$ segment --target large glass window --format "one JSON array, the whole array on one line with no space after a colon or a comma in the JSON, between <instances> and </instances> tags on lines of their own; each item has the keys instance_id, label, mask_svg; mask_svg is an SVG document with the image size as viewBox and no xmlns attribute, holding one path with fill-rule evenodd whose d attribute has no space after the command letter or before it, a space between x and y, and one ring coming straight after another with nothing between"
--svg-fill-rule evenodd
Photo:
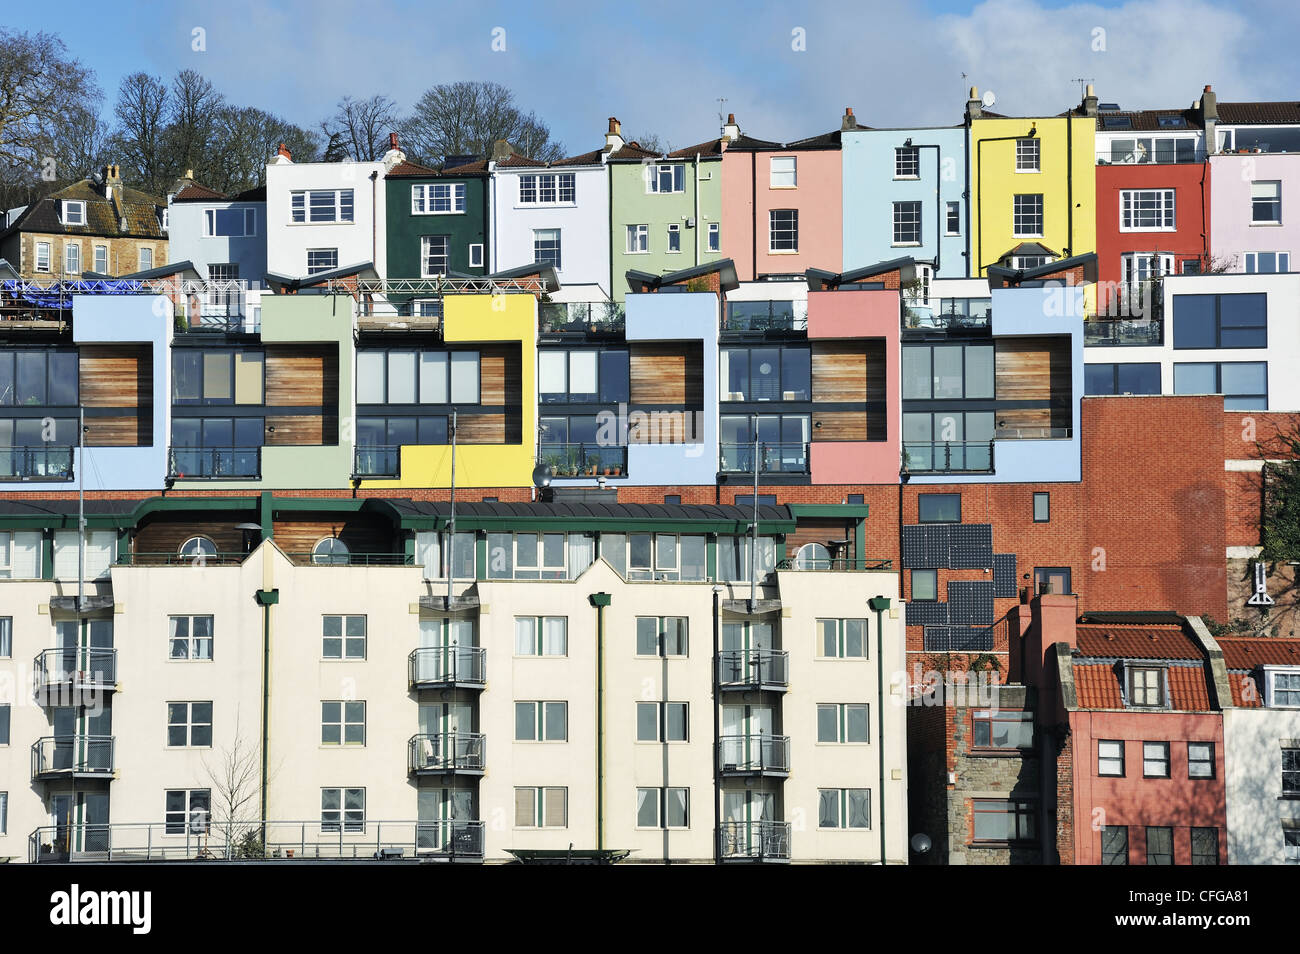
<instances>
[{"instance_id":1,"label":"large glass window","mask_svg":"<svg viewBox=\"0 0 1300 954\"><path fill-rule=\"evenodd\" d=\"M172 367L173 371L172 394L173 405L257 405L263 403L265 358L261 352L249 352L178 349L172 353Z\"/></svg>"},{"instance_id":2,"label":"large glass window","mask_svg":"<svg viewBox=\"0 0 1300 954\"><path fill-rule=\"evenodd\" d=\"M808 401L811 396L811 353L809 348L791 347L757 347L753 348L725 348L721 350L720 396L723 401Z\"/></svg>"},{"instance_id":3,"label":"large glass window","mask_svg":"<svg viewBox=\"0 0 1300 954\"><path fill-rule=\"evenodd\" d=\"M1085 391L1086 395L1161 394L1161 367L1158 362L1125 364L1115 363L1085 364Z\"/></svg>"},{"instance_id":4,"label":"large glass window","mask_svg":"<svg viewBox=\"0 0 1300 954\"><path fill-rule=\"evenodd\" d=\"M1175 363L1174 368L1174 394L1224 394L1224 410L1255 409L1266 409L1268 401L1267 366L1266 362L1253 362L1225 363Z\"/></svg>"},{"instance_id":5,"label":"large glass window","mask_svg":"<svg viewBox=\"0 0 1300 954\"><path fill-rule=\"evenodd\" d=\"M540 350L539 355L538 388L539 398L542 403L613 403L629 401L629 352L622 350L583 350Z\"/></svg>"},{"instance_id":6,"label":"large glass window","mask_svg":"<svg viewBox=\"0 0 1300 954\"><path fill-rule=\"evenodd\" d=\"M994 347L990 344L944 344L940 345L908 344L903 347L903 399L989 399L995 396L995 360Z\"/></svg>"},{"instance_id":7,"label":"large glass window","mask_svg":"<svg viewBox=\"0 0 1300 954\"><path fill-rule=\"evenodd\" d=\"M807 473L810 415L769 415L725 415L720 418L720 436L721 466L723 471L752 473L757 463L761 473L770 472Z\"/></svg>"},{"instance_id":8,"label":"large glass window","mask_svg":"<svg viewBox=\"0 0 1300 954\"><path fill-rule=\"evenodd\" d=\"M1176 228L1175 211L1175 189L1136 189L1138 190L1120 190L1120 231L1172 231Z\"/></svg>"},{"instance_id":9,"label":"large glass window","mask_svg":"<svg viewBox=\"0 0 1300 954\"><path fill-rule=\"evenodd\" d=\"M1211 295L1173 295L1174 349L1205 348L1267 348L1267 295L1263 293L1243 293Z\"/></svg>"},{"instance_id":10,"label":"large glass window","mask_svg":"<svg viewBox=\"0 0 1300 954\"><path fill-rule=\"evenodd\" d=\"M918 495L918 522L923 523L961 523L961 494L929 494L923 493Z\"/></svg>"},{"instance_id":11,"label":"large glass window","mask_svg":"<svg viewBox=\"0 0 1300 954\"><path fill-rule=\"evenodd\" d=\"M480 400L479 389L479 351L464 351L367 350L357 352L357 386L358 404L478 404Z\"/></svg>"},{"instance_id":12,"label":"large glass window","mask_svg":"<svg viewBox=\"0 0 1300 954\"><path fill-rule=\"evenodd\" d=\"M348 189L333 190L295 191L291 192L291 220L296 223L349 222L353 221L353 189Z\"/></svg>"},{"instance_id":13,"label":"large glass window","mask_svg":"<svg viewBox=\"0 0 1300 954\"><path fill-rule=\"evenodd\" d=\"M75 407L78 403L78 354L74 351L9 351L0 354L0 406L60 406Z\"/></svg>"}]
</instances>

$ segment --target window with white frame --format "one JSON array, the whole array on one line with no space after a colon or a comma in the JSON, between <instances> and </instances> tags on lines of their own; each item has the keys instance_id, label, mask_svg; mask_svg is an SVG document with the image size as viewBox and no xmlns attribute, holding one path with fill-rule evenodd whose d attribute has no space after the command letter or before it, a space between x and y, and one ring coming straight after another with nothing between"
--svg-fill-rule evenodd
<instances>
[{"instance_id":1,"label":"window with white frame","mask_svg":"<svg viewBox=\"0 0 1300 954\"><path fill-rule=\"evenodd\" d=\"M922 237L921 213L922 203L918 201L893 202L893 245L921 245Z\"/></svg>"},{"instance_id":2,"label":"window with white frame","mask_svg":"<svg viewBox=\"0 0 1300 954\"><path fill-rule=\"evenodd\" d=\"M1133 666L1127 670L1127 702L1130 707L1165 707L1164 678L1163 668L1155 667Z\"/></svg>"},{"instance_id":3,"label":"window with white frame","mask_svg":"<svg viewBox=\"0 0 1300 954\"><path fill-rule=\"evenodd\" d=\"M554 579L559 580L567 578L567 534L561 532L549 533L522 532L514 534L514 579Z\"/></svg>"},{"instance_id":4,"label":"window with white frame","mask_svg":"<svg viewBox=\"0 0 1300 954\"><path fill-rule=\"evenodd\" d=\"M1098 765L1097 772L1098 776L1121 777L1125 776L1125 743L1121 740L1098 740Z\"/></svg>"},{"instance_id":5,"label":"window with white frame","mask_svg":"<svg viewBox=\"0 0 1300 954\"><path fill-rule=\"evenodd\" d=\"M436 183L432 184L411 185L411 215L449 214L464 213L466 209L466 183Z\"/></svg>"},{"instance_id":6,"label":"window with white frame","mask_svg":"<svg viewBox=\"0 0 1300 954\"><path fill-rule=\"evenodd\" d=\"M868 629L866 619L816 619L818 638L818 656L822 658L868 658L867 637Z\"/></svg>"},{"instance_id":7,"label":"window with white frame","mask_svg":"<svg viewBox=\"0 0 1300 954\"><path fill-rule=\"evenodd\" d=\"M84 226L86 222L86 203L82 200L63 200L61 222L67 226Z\"/></svg>"},{"instance_id":8,"label":"window with white frame","mask_svg":"<svg viewBox=\"0 0 1300 954\"><path fill-rule=\"evenodd\" d=\"M515 828L567 828L567 787L516 787L514 791L515 799Z\"/></svg>"},{"instance_id":9,"label":"window with white frame","mask_svg":"<svg viewBox=\"0 0 1300 954\"><path fill-rule=\"evenodd\" d=\"M567 656L567 617L552 616L540 617L517 617L515 619L515 655L520 656Z\"/></svg>"},{"instance_id":10,"label":"window with white frame","mask_svg":"<svg viewBox=\"0 0 1300 954\"><path fill-rule=\"evenodd\" d=\"M640 788L636 790L636 828L668 829L689 827L689 789L684 787Z\"/></svg>"},{"instance_id":11,"label":"window with white frame","mask_svg":"<svg viewBox=\"0 0 1300 954\"><path fill-rule=\"evenodd\" d=\"M1165 275L1174 274L1175 258L1171 253L1148 252L1132 252L1122 255L1121 260L1123 280L1125 284L1134 285L1157 279Z\"/></svg>"},{"instance_id":12,"label":"window with white frame","mask_svg":"<svg viewBox=\"0 0 1300 954\"><path fill-rule=\"evenodd\" d=\"M206 209L204 215L204 237L256 237L256 212L255 208L237 207L220 209Z\"/></svg>"},{"instance_id":13,"label":"window with white frame","mask_svg":"<svg viewBox=\"0 0 1300 954\"><path fill-rule=\"evenodd\" d=\"M1176 227L1175 189L1136 189L1132 190L1120 190L1120 231L1174 231Z\"/></svg>"},{"instance_id":14,"label":"window with white frame","mask_svg":"<svg viewBox=\"0 0 1300 954\"><path fill-rule=\"evenodd\" d=\"M684 617L648 617L638 616L636 620L636 655L641 656L666 657L686 657L688 653L688 619Z\"/></svg>"},{"instance_id":15,"label":"window with white frame","mask_svg":"<svg viewBox=\"0 0 1300 954\"><path fill-rule=\"evenodd\" d=\"M1282 759L1281 768L1282 794L1289 796L1300 796L1300 748L1289 747L1282 749L1281 754Z\"/></svg>"},{"instance_id":16,"label":"window with white frame","mask_svg":"<svg viewBox=\"0 0 1300 954\"><path fill-rule=\"evenodd\" d=\"M93 251L93 267L94 271L100 274L106 274L108 270L108 246L104 245L95 245Z\"/></svg>"},{"instance_id":17,"label":"window with white frame","mask_svg":"<svg viewBox=\"0 0 1300 954\"><path fill-rule=\"evenodd\" d=\"M1037 268L1047 264L1052 261L1052 257L1047 255L1015 255L1010 257L1010 264L1013 269L1022 270Z\"/></svg>"},{"instance_id":18,"label":"window with white frame","mask_svg":"<svg viewBox=\"0 0 1300 954\"><path fill-rule=\"evenodd\" d=\"M85 534L84 580L107 579L116 554L117 532L112 530L92 530ZM76 530L54 532L54 564L55 580L77 580L80 540Z\"/></svg>"},{"instance_id":19,"label":"window with white frame","mask_svg":"<svg viewBox=\"0 0 1300 954\"><path fill-rule=\"evenodd\" d=\"M69 242L65 244L65 259L64 268L65 274L73 275L78 274L82 271L81 262L81 247L79 243L75 242Z\"/></svg>"},{"instance_id":20,"label":"window with white frame","mask_svg":"<svg viewBox=\"0 0 1300 954\"><path fill-rule=\"evenodd\" d=\"M681 225L677 223L672 223L667 225L667 247L666 251L669 253L681 253Z\"/></svg>"},{"instance_id":21,"label":"window with white frame","mask_svg":"<svg viewBox=\"0 0 1300 954\"><path fill-rule=\"evenodd\" d=\"M689 704L685 702L637 702L636 707L636 738L638 742L689 742Z\"/></svg>"},{"instance_id":22,"label":"window with white frame","mask_svg":"<svg viewBox=\"0 0 1300 954\"><path fill-rule=\"evenodd\" d=\"M869 829L871 825L870 789L819 789L818 827L824 829Z\"/></svg>"},{"instance_id":23,"label":"window with white frame","mask_svg":"<svg viewBox=\"0 0 1300 954\"><path fill-rule=\"evenodd\" d=\"M895 178L919 178L920 163L919 156L919 149L915 147L896 147L895 152Z\"/></svg>"},{"instance_id":24,"label":"window with white frame","mask_svg":"<svg viewBox=\"0 0 1300 954\"><path fill-rule=\"evenodd\" d=\"M1211 742L1187 742L1188 764L1188 777L1195 779L1215 779L1215 744Z\"/></svg>"},{"instance_id":25,"label":"window with white frame","mask_svg":"<svg viewBox=\"0 0 1300 954\"><path fill-rule=\"evenodd\" d=\"M647 193L679 193L684 192L685 165L680 163L672 164L650 164L646 166Z\"/></svg>"},{"instance_id":26,"label":"window with white frame","mask_svg":"<svg viewBox=\"0 0 1300 954\"><path fill-rule=\"evenodd\" d=\"M338 268L338 248L318 248L306 250L306 267L308 276L333 270Z\"/></svg>"},{"instance_id":27,"label":"window with white frame","mask_svg":"<svg viewBox=\"0 0 1300 954\"><path fill-rule=\"evenodd\" d=\"M1155 778L1170 778L1170 746L1168 742L1143 742L1143 776Z\"/></svg>"},{"instance_id":28,"label":"window with white frame","mask_svg":"<svg viewBox=\"0 0 1300 954\"><path fill-rule=\"evenodd\" d=\"M818 704L817 709L817 742L822 743L869 743L869 706L865 704Z\"/></svg>"},{"instance_id":29,"label":"window with white frame","mask_svg":"<svg viewBox=\"0 0 1300 954\"><path fill-rule=\"evenodd\" d=\"M558 270L561 268L561 230L557 228L551 229L533 229L534 249L534 264L548 264Z\"/></svg>"},{"instance_id":30,"label":"window with white frame","mask_svg":"<svg viewBox=\"0 0 1300 954\"><path fill-rule=\"evenodd\" d=\"M166 835L194 834L199 835L205 834L209 831L211 800L211 793L209 789L165 790L164 822Z\"/></svg>"},{"instance_id":31,"label":"window with white frame","mask_svg":"<svg viewBox=\"0 0 1300 954\"><path fill-rule=\"evenodd\" d=\"M961 231L961 213L960 202L956 201L946 201L945 234L949 236L959 235Z\"/></svg>"},{"instance_id":32,"label":"window with white frame","mask_svg":"<svg viewBox=\"0 0 1300 954\"><path fill-rule=\"evenodd\" d=\"M1265 671L1266 698L1265 703L1268 707L1300 708L1300 669L1274 669L1266 666Z\"/></svg>"},{"instance_id":33,"label":"window with white frame","mask_svg":"<svg viewBox=\"0 0 1300 954\"><path fill-rule=\"evenodd\" d=\"M1041 141L1034 137L1019 138L1016 143L1016 164L1015 168L1017 172L1040 172L1040 149Z\"/></svg>"},{"instance_id":34,"label":"window with white frame","mask_svg":"<svg viewBox=\"0 0 1300 954\"><path fill-rule=\"evenodd\" d=\"M424 568L424 579L446 579L446 542L444 533L433 531L419 531L416 535L416 564ZM474 579L476 574L476 548L474 531L455 533L450 549L450 562L453 576L460 580Z\"/></svg>"},{"instance_id":35,"label":"window with white frame","mask_svg":"<svg viewBox=\"0 0 1300 954\"><path fill-rule=\"evenodd\" d=\"M140 271L146 271L153 268L154 264L154 252L152 248L144 247L138 248L138 265Z\"/></svg>"},{"instance_id":36,"label":"window with white frame","mask_svg":"<svg viewBox=\"0 0 1300 954\"><path fill-rule=\"evenodd\" d=\"M360 833L365 831L366 790L363 786L356 788L321 788L321 831L327 833Z\"/></svg>"},{"instance_id":37,"label":"window with white frame","mask_svg":"<svg viewBox=\"0 0 1300 954\"><path fill-rule=\"evenodd\" d=\"M769 209L769 252L773 253L798 252L798 210L791 209L785 210Z\"/></svg>"},{"instance_id":38,"label":"window with white frame","mask_svg":"<svg viewBox=\"0 0 1300 954\"><path fill-rule=\"evenodd\" d=\"M1244 256L1245 273L1284 273L1289 272L1289 252L1264 252L1247 252Z\"/></svg>"},{"instance_id":39,"label":"window with white frame","mask_svg":"<svg viewBox=\"0 0 1300 954\"><path fill-rule=\"evenodd\" d=\"M212 743L212 720L213 704L210 700L202 702L167 702L167 746L172 747L210 747Z\"/></svg>"},{"instance_id":40,"label":"window with white frame","mask_svg":"<svg viewBox=\"0 0 1300 954\"><path fill-rule=\"evenodd\" d=\"M322 620L322 658L328 660L332 659L365 660L367 651L367 617L363 615L323 615Z\"/></svg>"},{"instance_id":41,"label":"window with white frame","mask_svg":"<svg viewBox=\"0 0 1300 954\"><path fill-rule=\"evenodd\" d=\"M449 247L450 237L446 235L427 235L421 237L421 278L429 278L445 275L449 268Z\"/></svg>"},{"instance_id":42,"label":"window with white frame","mask_svg":"<svg viewBox=\"0 0 1300 954\"><path fill-rule=\"evenodd\" d=\"M366 745L366 701L341 700L321 701L321 745Z\"/></svg>"},{"instance_id":43,"label":"window with white frame","mask_svg":"<svg viewBox=\"0 0 1300 954\"><path fill-rule=\"evenodd\" d=\"M471 243L468 247L468 259L469 267L475 268L484 266L484 245L481 243Z\"/></svg>"},{"instance_id":44,"label":"window with white frame","mask_svg":"<svg viewBox=\"0 0 1300 954\"><path fill-rule=\"evenodd\" d=\"M720 249L720 223L710 223L707 228L707 251L712 252L718 252Z\"/></svg>"},{"instance_id":45,"label":"window with white frame","mask_svg":"<svg viewBox=\"0 0 1300 954\"><path fill-rule=\"evenodd\" d=\"M169 659L174 660L211 661L213 657L214 643L214 617L210 615L199 616L169 616Z\"/></svg>"},{"instance_id":46,"label":"window with white frame","mask_svg":"<svg viewBox=\"0 0 1300 954\"><path fill-rule=\"evenodd\" d=\"M663 533L632 533L627 535L627 550L626 579L631 580L662 580L701 579L704 538L699 536L680 536Z\"/></svg>"},{"instance_id":47,"label":"window with white frame","mask_svg":"<svg viewBox=\"0 0 1300 954\"><path fill-rule=\"evenodd\" d=\"M5 659L12 658L12 617L0 617L0 659Z\"/></svg>"},{"instance_id":48,"label":"window with white frame","mask_svg":"<svg viewBox=\"0 0 1300 954\"><path fill-rule=\"evenodd\" d=\"M515 706L515 741L558 742L567 741L567 701L516 701Z\"/></svg>"},{"instance_id":49,"label":"window with white frame","mask_svg":"<svg viewBox=\"0 0 1300 954\"><path fill-rule=\"evenodd\" d=\"M648 253L648 224L631 224L626 226L626 254L639 254Z\"/></svg>"},{"instance_id":50,"label":"window with white frame","mask_svg":"<svg viewBox=\"0 0 1300 954\"><path fill-rule=\"evenodd\" d=\"M333 223L352 222L354 217L353 189L339 189L337 190L300 190L291 192L291 221L295 223Z\"/></svg>"},{"instance_id":51,"label":"window with white frame","mask_svg":"<svg viewBox=\"0 0 1300 954\"><path fill-rule=\"evenodd\" d=\"M1281 224L1281 181L1256 181L1251 183L1252 224Z\"/></svg>"},{"instance_id":52,"label":"window with white frame","mask_svg":"<svg viewBox=\"0 0 1300 954\"><path fill-rule=\"evenodd\" d=\"M0 579L38 579L41 575L41 561L42 535L40 531L0 531Z\"/></svg>"},{"instance_id":53,"label":"window with white frame","mask_svg":"<svg viewBox=\"0 0 1300 954\"><path fill-rule=\"evenodd\" d=\"M539 173L519 175L519 205L537 205L570 204L576 202L576 175L572 173Z\"/></svg>"},{"instance_id":54,"label":"window with white frame","mask_svg":"<svg viewBox=\"0 0 1300 954\"><path fill-rule=\"evenodd\" d=\"M797 184L797 156L772 156L770 160L770 169L769 180L770 188L794 188Z\"/></svg>"},{"instance_id":55,"label":"window with white frame","mask_svg":"<svg viewBox=\"0 0 1300 954\"><path fill-rule=\"evenodd\" d=\"M47 242L37 242L35 249L35 271L40 272L49 272L51 269L51 243Z\"/></svg>"},{"instance_id":56,"label":"window with white frame","mask_svg":"<svg viewBox=\"0 0 1300 954\"><path fill-rule=\"evenodd\" d=\"M1044 207L1042 194L1014 194L1013 199L1013 236L1018 237L1041 237L1043 233L1043 219Z\"/></svg>"}]
</instances>

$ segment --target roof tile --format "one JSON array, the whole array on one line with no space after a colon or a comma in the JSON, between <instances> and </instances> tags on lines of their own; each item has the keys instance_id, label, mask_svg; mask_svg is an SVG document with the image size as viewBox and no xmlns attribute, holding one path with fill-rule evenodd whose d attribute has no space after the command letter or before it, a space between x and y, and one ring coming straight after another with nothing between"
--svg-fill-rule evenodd
<instances>
[{"instance_id":1,"label":"roof tile","mask_svg":"<svg viewBox=\"0 0 1300 954\"><path fill-rule=\"evenodd\" d=\"M1099 625L1081 624L1077 626L1077 645L1084 656L1147 659L1202 659L1204 654L1180 626L1134 625L1110 624Z\"/></svg>"}]
</instances>

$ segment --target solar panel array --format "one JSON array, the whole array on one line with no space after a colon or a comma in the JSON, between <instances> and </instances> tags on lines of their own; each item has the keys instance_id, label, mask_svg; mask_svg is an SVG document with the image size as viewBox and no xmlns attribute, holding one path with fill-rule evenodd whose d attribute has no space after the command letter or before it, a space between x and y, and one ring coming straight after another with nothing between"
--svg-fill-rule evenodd
<instances>
[{"instance_id":1,"label":"solar panel array","mask_svg":"<svg viewBox=\"0 0 1300 954\"><path fill-rule=\"evenodd\" d=\"M950 526L949 543L949 567L955 569L977 569L993 567L992 524L960 524Z\"/></svg>"},{"instance_id":2,"label":"solar panel array","mask_svg":"<svg viewBox=\"0 0 1300 954\"><path fill-rule=\"evenodd\" d=\"M990 581L950 581L947 586L948 592L948 615L950 623L956 625L975 625L990 626L995 622L994 607L994 583Z\"/></svg>"},{"instance_id":3,"label":"solar panel array","mask_svg":"<svg viewBox=\"0 0 1300 954\"><path fill-rule=\"evenodd\" d=\"M952 525L944 524L903 526L903 561L905 567L924 568L947 568L949 564L949 530Z\"/></svg>"},{"instance_id":4,"label":"solar panel array","mask_svg":"<svg viewBox=\"0 0 1300 954\"><path fill-rule=\"evenodd\" d=\"M909 602L906 606L906 625L935 625L948 623L948 604L941 602L923 601L921 602Z\"/></svg>"},{"instance_id":5,"label":"solar panel array","mask_svg":"<svg viewBox=\"0 0 1300 954\"><path fill-rule=\"evenodd\" d=\"M1018 588L1016 574L1016 554L994 554L993 565L994 594L996 598L1015 598L1018 594Z\"/></svg>"}]
</instances>

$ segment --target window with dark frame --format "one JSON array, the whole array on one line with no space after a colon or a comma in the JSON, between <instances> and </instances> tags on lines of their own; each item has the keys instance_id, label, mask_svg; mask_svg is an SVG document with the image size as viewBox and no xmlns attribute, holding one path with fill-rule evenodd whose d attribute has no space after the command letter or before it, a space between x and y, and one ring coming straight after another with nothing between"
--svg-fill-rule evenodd
<instances>
[{"instance_id":1,"label":"window with dark frame","mask_svg":"<svg viewBox=\"0 0 1300 954\"><path fill-rule=\"evenodd\" d=\"M771 209L769 213L769 252L797 252L799 247L798 210L792 209Z\"/></svg>"},{"instance_id":2,"label":"window with dark frame","mask_svg":"<svg viewBox=\"0 0 1300 954\"><path fill-rule=\"evenodd\" d=\"M1033 521L1037 523L1044 523L1050 521L1050 492L1033 492Z\"/></svg>"},{"instance_id":3,"label":"window with dark frame","mask_svg":"<svg viewBox=\"0 0 1300 954\"><path fill-rule=\"evenodd\" d=\"M918 495L918 523L961 523L961 495L956 493L938 494L929 494L923 493Z\"/></svg>"},{"instance_id":4,"label":"window with dark frame","mask_svg":"<svg viewBox=\"0 0 1300 954\"><path fill-rule=\"evenodd\" d=\"M1215 746L1214 742L1188 742L1188 777L1195 779L1212 779L1216 777Z\"/></svg>"},{"instance_id":5,"label":"window with dark frame","mask_svg":"<svg viewBox=\"0 0 1300 954\"><path fill-rule=\"evenodd\" d=\"M1125 742L1121 740L1098 740L1098 760L1097 775L1105 777L1125 777Z\"/></svg>"},{"instance_id":6,"label":"window with dark frame","mask_svg":"<svg viewBox=\"0 0 1300 954\"><path fill-rule=\"evenodd\" d=\"M1146 829L1147 865L1173 865L1173 847L1172 828L1163 826L1150 827L1149 825Z\"/></svg>"},{"instance_id":7,"label":"window with dark frame","mask_svg":"<svg viewBox=\"0 0 1300 954\"><path fill-rule=\"evenodd\" d=\"M1041 140L1034 137L1027 137L1016 140L1016 172L1040 172L1040 150Z\"/></svg>"},{"instance_id":8,"label":"window with dark frame","mask_svg":"<svg viewBox=\"0 0 1300 954\"><path fill-rule=\"evenodd\" d=\"M920 245L922 241L922 203L918 201L902 201L893 203L893 245Z\"/></svg>"},{"instance_id":9,"label":"window with dark frame","mask_svg":"<svg viewBox=\"0 0 1300 954\"><path fill-rule=\"evenodd\" d=\"M1143 778L1170 778L1170 744L1166 742L1143 742Z\"/></svg>"},{"instance_id":10,"label":"window with dark frame","mask_svg":"<svg viewBox=\"0 0 1300 954\"><path fill-rule=\"evenodd\" d=\"M1101 833L1102 859L1102 865L1128 865L1129 861L1128 852L1128 828L1124 826L1104 826Z\"/></svg>"},{"instance_id":11,"label":"window with dark frame","mask_svg":"<svg viewBox=\"0 0 1300 954\"><path fill-rule=\"evenodd\" d=\"M1284 797L1293 798L1300 797L1300 748L1284 748L1281 752L1281 790Z\"/></svg>"},{"instance_id":12,"label":"window with dark frame","mask_svg":"<svg viewBox=\"0 0 1300 954\"><path fill-rule=\"evenodd\" d=\"M1019 800L972 799L973 827L973 842L982 843L1009 844L1031 842L1035 839L1037 806L1035 802Z\"/></svg>"},{"instance_id":13,"label":"window with dark frame","mask_svg":"<svg viewBox=\"0 0 1300 954\"><path fill-rule=\"evenodd\" d=\"M1215 362L1174 363L1174 394L1223 394L1225 410L1262 410L1268 407L1268 363L1262 362Z\"/></svg>"},{"instance_id":14,"label":"window with dark frame","mask_svg":"<svg viewBox=\"0 0 1300 954\"><path fill-rule=\"evenodd\" d=\"M1042 194L1016 194L1013 198L1013 237L1042 237L1044 224L1044 198Z\"/></svg>"},{"instance_id":15,"label":"window with dark frame","mask_svg":"<svg viewBox=\"0 0 1300 954\"><path fill-rule=\"evenodd\" d=\"M1035 593L1039 594L1064 595L1072 595L1071 572L1070 567L1034 567L1034 575Z\"/></svg>"},{"instance_id":16,"label":"window with dark frame","mask_svg":"<svg viewBox=\"0 0 1300 954\"><path fill-rule=\"evenodd\" d=\"M975 748L1002 750L1032 749L1034 745L1034 713L1030 711L1004 710L975 710L972 716L973 743Z\"/></svg>"},{"instance_id":17,"label":"window with dark frame","mask_svg":"<svg viewBox=\"0 0 1300 954\"><path fill-rule=\"evenodd\" d=\"M911 581L911 601L916 602L931 602L937 600L937 569L911 569L910 573Z\"/></svg>"},{"instance_id":18,"label":"window with dark frame","mask_svg":"<svg viewBox=\"0 0 1300 954\"><path fill-rule=\"evenodd\" d=\"M1132 666L1127 671L1127 704L1133 707L1165 707L1163 672L1163 668L1157 667Z\"/></svg>"},{"instance_id":19,"label":"window with dark frame","mask_svg":"<svg viewBox=\"0 0 1300 954\"><path fill-rule=\"evenodd\" d=\"M1090 363L1085 365L1085 395L1157 395L1161 393L1161 365L1156 362L1140 363Z\"/></svg>"},{"instance_id":20,"label":"window with dark frame","mask_svg":"<svg viewBox=\"0 0 1300 954\"><path fill-rule=\"evenodd\" d=\"M1209 827L1192 827L1191 832L1191 864L1196 865L1219 865L1219 833L1217 828Z\"/></svg>"},{"instance_id":21,"label":"window with dark frame","mask_svg":"<svg viewBox=\"0 0 1300 954\"><path fill-rule=\"evenodd\" d=\"M1248 293L1181 295L1173 295L1173 349L1255 349L1268 347L1268 295L1262 292Z\"/></svg>"},{"instance_id":22,"label":"window with dark frame","mask_svg":"<svg viewBox=\"0 0 1300 954\"><path fill-rule=\"evenodd\" d=\"M914 146L895 147L895 178L918 178L920 173L919 148Z\"/></svg>"}]
</instances>

